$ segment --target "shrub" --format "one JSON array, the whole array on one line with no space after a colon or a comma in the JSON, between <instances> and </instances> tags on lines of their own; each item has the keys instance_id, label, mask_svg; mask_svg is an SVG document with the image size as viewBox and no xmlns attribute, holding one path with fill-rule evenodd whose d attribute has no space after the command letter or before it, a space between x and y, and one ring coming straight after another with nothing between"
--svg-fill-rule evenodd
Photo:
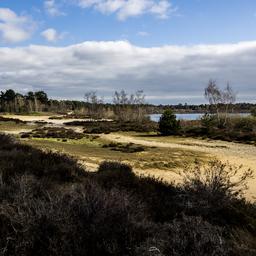
<instances>
[{"instance_id":1,"label":"shrub","mask_svg":"<svg viewBox=\"0 0 256 256\"><path fill-rule=\"evenodd\" d=\"M251 115L254 117L256 117L256 107L251 110Z\"/></svg>"},{"instance_id":2,"label":"shrub","mask_svg":"<svg viewBox=\"0 0 256 256\"><path fill-rule=\"evenodd\" d=\"M54 192L46 192L41 191L40 198L31 188L33 180L24 177L15 181L17 187L15 201L2 202L0 206L0 222L1 226L0 233L0 245L1 255L19 255L23 256L30 255L83 255L87 256L110 255L134 255L134 250L147 235L147 225L142 226L145 216L142 204L128 195L116 190L106 191L102 189L95 183L88 181L83 185L73 185L64 191L54 190Z\"/></svg>"},{"instance_id":3,"label":"shrub","mask_svg":"<svg viewBox=\"0 0 256 256\"><path fill-rule=\"evenodd\" d=\"M175 114L171 111L173 110L166 110L160 118L159 123L159 131L161 134L162 135L173 135L178 134L179 131L181 127L180 128L180 123L176 118Z\"/></svg>"},{"instance_id":4,"label":"shrub","mask_svg":"<svg viewBox=\"0 0 256 256\"><path fill-rule=\"evenodd\" d=\"M10 136L0 135L0 174L3 180L7 181L11 180L14 176L23 174L34 175L41 179L46 177L56 182L61 182L70 181L80 177L83 177L85 174L84 170L79 166L75 160L65 155L62 155L58 153L48 152L44 152L27 145L23 145L17 142Z\"/></svg>"},{"instance_id":5,"label":"shrub","mask_svg":"<svg viewBox=\"0 0 256 256\"><path fill-rule=\"evenodd\" d=\"M71 139L81 139L86 136L85 135L81 133L75 132L74 130L70 129L66 129L62 127L46 127L42 128L35 129L31 132L21 134L21 138L26 138L30 137L39 138L52 138Z\"/></svg>"},{"instance_id":6,"label":"shrub","mask_svg":"<svg viewBox=\"0 0 256 256\"><path fill-rule=\"evenodd\" d=\"M210 131L213 128L217 126L217 124L218 124L216 115L208 114L206 112L206 114L202 116L201 121L200 119L202 127L206 128L208 130L206 131Z\"/></svg>"},{"instance_id":7,"label":"shrub","mask_svg":"<svg viewBox=\"0 0 256 256\"><path fill-rule=\"evenodd\" d=\"M107 189L111 189L114 187L132 194L137 196L137 198L144 202L147 208L147 211L149 215L154 221L163 223L163 222L172 220L176 216L180 210L180 206L176 202L176 197L178 196L180 189L166 183L159 179L152 177L139 177L135 175L132 171L131 167L128 165L116 162L109 162L105 161L100 165L99 170L96 174L95 178L103 187Z\"/></svg>"},{"instance_id":8,"label":"shrub","mask_svg":"<svg viewBox=\"0 0 256 256\"><path fill-rule=\"evenodd\" d=\"M250 117L239 117L237 118L233 118L232 121L234 129L234 130L238 131L249 132L253 132L255 130L256 132L256 120L254 118Z\"/></svg>"},{"instance_id":9,"label":"shrub","mask_svg":"<svg viewBox=\"0 0 256 256\"><path fill-rule=\"evenodd\" d=\"M122 163L116 162L111 162L105 161L99 165L98 171L95 178L104 188L109 189L115 188L129 190L128 188L131 187L132 189L134 183L136 179L136 177L132 170L131 166Z\"/></svg>"},{"instance_id":10,"label":"shrub","mask_svg":"<svg viewBox=\"0 0 256 256\"><path fill-rule=\"evenodd\" d=\"M184 177L184 182L182 186L183 194L180 198L180 203L184 205L182 207L188 215L201 216L209 221L209 222L223 226L229 225L234 226L243 226L252 229L256 232L256 222L251 219L250 215L253 210L248 207L243 197L243 193L247 188L247 180L253 177L253 172L249 170L243 172L240 167L234 167L227 164L224 164L216 160L209 163L209 165L203 167L197 164L195 168L186 168L182 174Z\"/></svg>"},{"instance_id":11,"label":"shrub","mask_svg":"<svg viewBox=\"0 0 256 256\"><path fill-rule=\"evenodd\" d=\"M189 125L186 123L181 122L182 126L182 135L188 136L192 136L209 138L219 140L239 142L246 143L254 143L256 139L256 119L250 116L246 117L242 117L238 115L234 116L231 116L227 119L220 116L220 122L218 122L215 115L209 115L207 114L202 117L200 124L192 123ZM221 123L226 125L220 125Z\"/></svg>"},{"instance_id":12,"label":"shrub","mask_svg":"<svg viewBox=\"0 0 256 256\"><path fill-rule=\"evenodd\" d=\"M130 174L132 173L132 169L130 165L125 164L118 162L112 161L105 161L101 163L98 169L98 171L99 173L104 172L109 172L107 171L116 172L121 172L125 173Z\"/></svg>"},{"instance_id":13,"label":"shrub","mask_svg":"<svg viewBox=\"0 0 256 256\"><path fill-rule=\"evenodd\" d=\"M28 122L24 121L23 121L19 119L13 118L9 118L1 116L0 117L0 122L15 122L17 124L25 124Z\"/></svg>"},{"instance_id":14,"label":"shrub","mask_svg":"<svg viewBox=\"0 0 256 256\"><path fill-rule=\"evenodd\" d=\"M229 250L226 242L224 236L225 234L224 229L212 225L199 217L191 217L183 216L180 220L175 220L170 224L165 224L162 229L162 231L156 234L154 238L150 238L143 244L137 249L136 255L141 256L163 256L167 255L188 256L210 256L221 255L223 256L228 255Z\"/></svg>"},{"instance_id":15,"label":"shrub","mask_svg":"<svg viewBox=\"0 0 256 256\"><path fill-rule=\"evenodd\" d=\"M134 174L130 166L119 162L103 162L96 173L86 173L74 160L62 155L43 152L16 142L12 137L0 135L0 255L40 255L75 255L93 256L102 255L110 256L161 255L175 255L179 256L188 255L227 255L255 255L256 249L256 210L255 205L245 202L241 193L246 186L246 180L252 175L249 171L242 174L238 180L234 181L231 177L240 174L239 170L220 163L211 163L207 168L203 169L199 166L193 169L185 169L186 177L183 184L179 185L169 184L152 177L139 177Z\"/></svg>"},{"instance_id":16,"label":"shrub","mask_svg":"<svg viewBox=\"0 0 256 256\"><path fill-rule=\"evenodd\" d=\"M134 153L141 152L145 151L145 148L142 146L136 145L132 143L124 144L118 143L114 143L112 142L108 144L105 144L101 147L105 148L109 148L114 151L119 151L125 153Z\"/></svg>"},{"instance_id":17,"label":"shrub","mask_svg":"<svg viewBox=\"0 0 256 256\"><path fill-rule=\"evenodd\" d=\"M104 133L108 133L122 131L127 132L125 131L145 132L149 132L156 131L157 129L157 125L155 122L147 120L147 121L143 122L127 121L80 121L68 122L64 124L66 125L79 126L83 126L84 128L84 132L87 133L93 133L97 134Z\"/></svg>"}]
</instances>

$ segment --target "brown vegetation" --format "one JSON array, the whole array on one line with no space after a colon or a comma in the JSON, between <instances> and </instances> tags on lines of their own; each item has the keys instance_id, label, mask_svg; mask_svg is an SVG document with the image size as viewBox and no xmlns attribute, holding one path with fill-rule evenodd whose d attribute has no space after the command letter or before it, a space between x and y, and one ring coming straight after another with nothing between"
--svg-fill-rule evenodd
<instances>
[{"instance_id":1,"label":"brown vegetation","mask_svg":"<svg viewBox=\"0 0 256 256\"><path fill-rule=\"evenodd\" d=\"M0 140L0 251L1 255L114 255L118 256L155 255L254 255L256 251L256 211L255 206L245 201L239 191L233 193L235 187L232 181L232 167L223 165L217 162L211 163L206 172L202 172L202 176L187 176L183 185L176 186L148 177L137 177L129 166L116 162L103 162L97 173L87 173L73 160L65 156L49 152L44 152L18 143L10 137L1 135ZM245 185L250 173L246 174L237 180L237 184ZM210 179L203 179L205 174L209 174Z\"/></svg>"},{"instance_id":2,"label":"brown vegetation","mask_svg":"<svg viewBox=\"0 0 256 256\"><path fill-rule=\"evenodd\" d=\"M70 126L80 126L84 127L84 132L87 133L93 133L97 134L104 133L108 133L121 131L125 132L125 131L146 132L156 131L158 126L157 123L147 120L143 121L145 122L125 121L127 122L121 121L77 121L69 122L65 123L65 125Z\"/></svg>"},{"instance_id":3,"label":"brown vegetation","mask_svg":"<svg viewBox=\"0 0 256 256\"><path fill-rule=\"evenodd\" d=\"M46 127L42 128L39 128L35 129L30 132L24 133L21 136L21 138L52 138L71 139L81 139L86 136L85 135L81 133L76 132L72 129L67 129L63 127Z\"/></svg>"}]
</instances>

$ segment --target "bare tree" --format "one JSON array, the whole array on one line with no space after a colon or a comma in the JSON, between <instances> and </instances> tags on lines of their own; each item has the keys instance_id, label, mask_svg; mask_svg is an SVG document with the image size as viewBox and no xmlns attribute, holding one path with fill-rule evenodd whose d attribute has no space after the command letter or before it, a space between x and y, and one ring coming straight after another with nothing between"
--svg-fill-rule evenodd
<instances>
[{"instance_id":1,"label":"bare tree","mask_svg":"<svg viewBox=\"0 0 256 256\"><path fill-rule=\"evenodd\" d=\"M220 124L221 120L221 114L225 113L224 114L224 125L226 124L230 108L235 102L236 100L236 95L228 81L227 85L224 90L221 90L217 85L215 80L210 80L205 90L204 94L205 98L209 101L210 106L213 106L216 112L218 121ZM224 105L224 112L220 107Z\"/></svg>"},{"instance_id":2,"label":"bare tree","mask_svg":"<svg viewBox=\"0 0 256 256\"><path fill-rule=\"evenodd\" d=\"M223 101L224 106L225 104L225 116L224 125L226 124L228 116L230 109L231 106L235 103L236 99L236 94L233 90L229 83L230 82L228 82L226 87L222 93Z\"/></svg>"},{"instance_id":3,"label":"bare tree","mask_svg":"<svg viewBox=\"0 0 256 256\"><path fill-rule=\"evenodd\" d=\"M144 118L143 107L144 103L145 105L145 96L143 91L141 90L136 91L135 94L129 94L123 90L119 91L121 92L115 91L113 98L113 102L116 106L115 107L116 111L115 112L117 118L123 121L129 120L134 120L139 121L143 119Z\"/></svg>"},{"instance_id":4,"label":"bare tree","mask_svg":"<svg viewBox=\"0 0 256 256\"><path fill-rule=\"evenodd\" d=\"M145 95L143 90L138 90L135 94L134 99L134 103L137 107L137 118L138 120L142 120L144 118L145 114L145 112L143 106L145 103Z\"/></svg>"},{"instance_id":5,"label":"bare tree","mask_svg":"<svg viewBox=\"0 0 256 256\"><path fill-rule=\"evenodd\" d=\"M205 97L209 102L210 106L214 106L217 116L219 122L220 120L220 113L219 106L222 102L222 94L220 88L217 86L216 81L211 79L211 81L210 79L208 85L205 89L205 94L204 92Z\"/></svg>"},{"instance_id":6,"label":"bare tree","mask_svg":"<svg viewBox=\"0 0 256 256\"><path fill-rule=\"evenodd\" d=\"M115 91L113 98L113 102L115 105L115 114L118 119L123 121L127 119L129 110L128 111L129 105L129 101L128 94L123 90L119 91L121 92Z\"/></svg>"},{"instance_id":7,"label":"bare tree","mask_svg":"<svg viewBox=\"0 0 256 256\"><path fill-rule=\"evenodd\" d=\"M91 91L86 93L85 92L84 98L86 103L88 104L89 116L98 118L102 117L102 111L100 111L100 107L99 106L104 103L104 102L103 98L99 99L96 91Z\"/></svg>"}]
</instances>

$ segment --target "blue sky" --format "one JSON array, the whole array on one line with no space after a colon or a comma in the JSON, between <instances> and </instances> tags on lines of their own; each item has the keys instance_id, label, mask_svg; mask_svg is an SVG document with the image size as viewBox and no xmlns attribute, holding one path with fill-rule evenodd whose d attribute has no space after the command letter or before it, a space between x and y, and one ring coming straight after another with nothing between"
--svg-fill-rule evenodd
<instances>
[{"instance_id":1,"label":"blue sky","mask_svg":"<svg viewBox=\"0 0 256 256\"><path fill-rule=\"evenodd\" d=\"M207 82L211 78L216 79L222 87L228 80L240 94L240 101L255 101L256 90L254 85L255 77L251 67L255 63L256 43L256 0L117 0L0 0L0 50L5 57L0 66L0 90L12 87L23 92L30 89L45 89L53 97L67 98L71 97L79 99L86 90L96 89L108 98L111 96L111 90L125 89L129 91L143 89L148 96L149 101L156 103L162 102L167 103L187 102L192 103L203 102L203 97L200 93ZM55 64L43 58L48 55L56 60ZM120 61L125 63L121 68L116 64ZM111 63L106 57L110 57L116 55ZM16 60L21 65L11 65ZM241 67L237 66L237 61L241 61ZM103 72L102 78L98 75L99 71ZM112 74L103 74L106 70ZM67 84L67 76L71 78ZM142 73L137 72L138 67Z\"/></svg>"},{"instance_id":2,"label":"blue sky","mask_svg":"<svg viewBox=\"0 0 256 256\"><path fill-rule=\"evenodd\" d=\"M146 13L141 15L128 17L121 21L117 18L116 13L104 14L94 8L82 8L78 5L76 0L55 0L54 2L56 7L60 13L55 15L50 15L47 11L44 0L2 0L0 3L0 8L9 8L18 14L24 14L30 16L36 23L37 28L32 37L24 42L19 42L14 45L39 44L48 44L40 34L43 29L53 28L60 33L65 33L65 36L53 44L57 45L66 45L85 41L114 40L120 40L127 39L132 43L141 46L158 46L168 44L196 44L235 43L241 41L245 41L254 40L256 36L256 0L175 0L171 1L174 12L169 14L169 19L161 19L151 14Z\"/></svg>"}]
</instances>

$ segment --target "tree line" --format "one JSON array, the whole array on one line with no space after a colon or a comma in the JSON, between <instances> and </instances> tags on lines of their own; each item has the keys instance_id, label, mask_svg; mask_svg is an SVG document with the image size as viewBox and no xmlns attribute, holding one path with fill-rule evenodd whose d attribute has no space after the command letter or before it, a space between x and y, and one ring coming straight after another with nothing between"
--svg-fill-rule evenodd
<instances>
[{"instance_id":1,"label":"tree line","mask_svg":"<svg viewBox=\"0 0 256 256\"><path fill-rule=\"evenodd\" d=\"M113 96L112 103L105 103L103 97L98 96L97 91L90 91L85 93L83 101L61 100L57 100L49 99L47 93L40 91L33 92L31 91L24 95L18 93L11 89L4 91L6 92L1 91L0 96L0 112L15 113L49 112L67 114L65 113L71 112L75 115L81 115L93 118L114 118L122 121L137 120L142 120L150 110L150 105L147 105L145 101L145 96L144 91L140 90L130 94L123 90L114 92Z\"/></svg>"},{"instance_id":2,"label":"tree line","mask_svg":"<svg viewBox=\"0 0 256 256\"><path fill-rule=\"evenodd\" d=\"M4 92L0 92L0 112L15 113L49 112L65 114L63 113L71 112L78 115L82 115L94 118L112 118L114 117L121 120L141 119L146 114L161 114L166 110L171 108L173 112L180 113L203 113L210 112L221 111L227 107L224 100L224 95L227 95L226 88L223 92L218 89L215 81L211 80L209 83L210 94L215 93L217 97L211 97L209 104L190 105L186 104L158 105L148 104L145 100L145 95L143 91L139 90L130 94L123 90L114 92L111 103L105 102L103 97L99 96L96 91L89 91L84 94L84 100L80 101L70 100L59 100L49 99L47 93L43 91L29 92L24 95L18 93L11 89L9 89ZM254 108L256 108L256 104L246 103L235 103L234 101L228 104L228 111L239 112L249 112ZM218 100L213 104L211 104L213 100ZM209 95L209 91L204 93Z\"/></svg>"},{"instance_id":3,"label":"tree line","mask_svg":"<svg viewBox=\"0 0 256 256\"><path fill-rule=\"evenodd\" d=\"M31 92L31 91L24 95L17 93L13 90L9 89L4 92L1 91L0 96L0 111L3 112L17 113L26 112L35 112L44 111L47 109L45 109L49 102L47 94L43 91Z\"/></svg>"}]
</instances>

